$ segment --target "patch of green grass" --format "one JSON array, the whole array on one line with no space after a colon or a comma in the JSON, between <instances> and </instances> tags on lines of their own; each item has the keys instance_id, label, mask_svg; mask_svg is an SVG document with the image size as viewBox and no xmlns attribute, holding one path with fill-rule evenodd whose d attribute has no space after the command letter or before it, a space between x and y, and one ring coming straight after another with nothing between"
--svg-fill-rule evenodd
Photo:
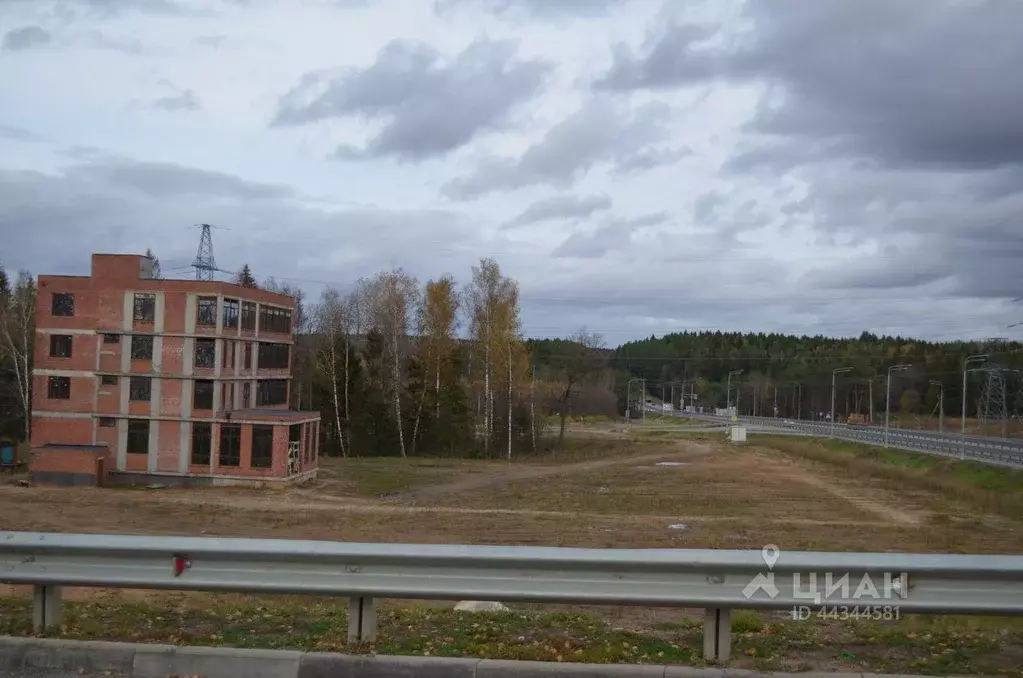
<instances>
[{"instance_id":1,"label":"patch of green grass","mask_svg":"<svg viewBox=\"0 0 1023 678\"><path fill-rule=\"evenodd\" d=\"M841 467L846 474L858 476L873 476L899 487L915 487L948 498L966 502L984 510L1023 520L1023 470L994 466L966 460L958 460L827 439L811 439L781 436L759 436L754 439L757 445L778 450L788 454Z\"/></svg>"},{"instance_id":2,"label":"patch of green grass","mask_svg":"<svg viewBox=\"0 0 1023 678\"><path fill-rule=\"evenodd\" d=\"M525 612L463 613L452 610L418 606L380 610L378 641L372 649L383 654L458 657L466 656L545 661L575 661L597 663L650 663L687 661L694 655L696 644L683 644L667 639L614 628L592 615L561 612ZM347 616L345 603L288 598L265 603L222 603L210 608L125 602L65 602L63 624L57 636L82 640L101 639L145 643L334 651L347 649ZM0 598L0 635L31 636L31 605L28 599Z\"/></svg>"},{"instance_id":3,"label":"patch of green grass","mask_svg":"<svg viewBox=\"0 0 1023 678\"><path fill-rule=\"evenodd\" d=\"M765 621L763 616L757 612L744 610L733 611L731 622L731 628L734 633L756 633L762 631L765 626Z\"/></svg>"},{"instance_id":4,"label":"patch of green grass","mask_svg":"<svg viewBox=\"0 0 1023 678\"><path fill-rule=\"evenodd\" d=\"M357 496L373 497L410 491L426 485L441 483L456 480L458 476L484 469L487 462L456 459L423 458L415 459L385 458L351 458L331 462L337 465L337 475L351 493Z\"/></svg>"},{"instance_id":5,"label":"patch of green grass","mask_svg":"<svg viewBox=\"0 0 1023 678\"><path fill-rule=\"evenodd\" d=\"M462 613L430 606L392 607L385 604L378 617L378 642L371 647L348 648L345 601L286 597L211 596L203 600L170 593L159 604L113 600L65 603L63 624L57 636L68 638L255 648L287 648L312 651L373 651L385 654L603 663L685 663L701 665L702 621L688 617L631 630L616 627L594 614L544 610ZM766 670L812 670L826 663L830 670L901 673L997 675L1023 677L1023 619L915 616L891 621L767 620L757 612L733 611L733 666ZM0 597L0 635L31 635L31 600L24 597Z\"/></svg>"}]
</instances>

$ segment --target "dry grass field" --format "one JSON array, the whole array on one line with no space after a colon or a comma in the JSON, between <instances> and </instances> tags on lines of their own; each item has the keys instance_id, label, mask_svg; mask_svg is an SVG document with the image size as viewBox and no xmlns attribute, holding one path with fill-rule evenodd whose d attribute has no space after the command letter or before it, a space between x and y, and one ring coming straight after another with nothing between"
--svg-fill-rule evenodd
<instances>
[{"instance_id":1,"label":"dry grass field","mask_svg":"<svg viewBox=\"0 0 1023 678\"><path fill-rule=\"evenodd\" d=\"M763 436L740 448L724 444L718 434L692 433L651 421L645 427L595 422L576 427L571 453L541 460L516 462L433 459L325 459L317 482L281 492L237 489L114 489L22 487L11 481L0 485L0 513L3 529L70 532L257 537L387 542L506 544L604 547L755 548L769 542L793 550L1021 553L1023 544L1022 474L820 441ZM699 664L700 630L692 611L516 606L508 613L469 616L452 612L450 603L422 604L390 600L381 618L380 652L598 661L673 661ZM772 615L736 614L735 666L793 670L818 668L865 671L1023 675L1023 627L1014 620L908 618L897 622L789 622ZM63 634L76 637L328 649L344 646L344 605L328 600L115 591L72 590ZM28 633L28 592L11 587L0 592L0 633Z\"/></svg>"}]
</instances>

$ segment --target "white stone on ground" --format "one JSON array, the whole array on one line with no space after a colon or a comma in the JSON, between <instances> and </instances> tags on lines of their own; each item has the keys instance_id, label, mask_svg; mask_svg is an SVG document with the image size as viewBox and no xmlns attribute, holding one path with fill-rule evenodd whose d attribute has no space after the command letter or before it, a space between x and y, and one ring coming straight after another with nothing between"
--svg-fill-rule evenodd
<instances>
[{"instance_id":1,"label":"white stone on ground","mask_svg":"<svg viewBox=\"0 0 1023 678\"><path fill-rule=\"evenodd\" d=\"M454 608L457 611L479 612L500 611L504 611L509 609L500 602L492 601L459 601Z\"/></svg>"}]
</instances>

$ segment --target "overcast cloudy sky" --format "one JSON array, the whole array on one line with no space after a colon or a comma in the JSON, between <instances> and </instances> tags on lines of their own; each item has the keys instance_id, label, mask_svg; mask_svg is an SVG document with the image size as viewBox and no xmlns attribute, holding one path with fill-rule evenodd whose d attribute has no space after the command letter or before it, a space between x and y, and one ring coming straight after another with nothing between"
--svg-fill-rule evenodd
<instances>
[{"instance_id":1,"label":"overcast cloudy sky","mask_svg":"<svg viewBox=\"0 0 1023 678\"><path fill-rule=\"evenodd\" d=\"M85 273L90 251L137 252L153 247L172 276L189 277L202 221L225 227L213 235L218 266L233 270L248 262L259 279L272 275L299 284L314 298L328 281L343 288L360 276L398 265L424 279L450 272L463 282L480 256L492 256L522 285L524 332L532 336L570 333L584 324L612 343L687 328L857 335L863 330L930 338L1021 337L1009 324L1023 316L1023 236L1023 2L1004 0L137 0L1 0L0 13L0 259L7 268L50 273Z\"/></svg>"}]
</instances>

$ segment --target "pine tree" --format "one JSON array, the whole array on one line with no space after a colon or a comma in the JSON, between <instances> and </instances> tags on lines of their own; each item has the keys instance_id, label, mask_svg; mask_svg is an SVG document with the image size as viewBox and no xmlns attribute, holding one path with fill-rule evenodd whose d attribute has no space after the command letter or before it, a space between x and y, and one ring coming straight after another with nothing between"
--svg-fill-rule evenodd
<instances>
[{"instance_id":1,"label":"pine tree","mask_svg":"<svg viewBox=\"0 0 1023 678\"><path fill-rule=\"evenodd\" d=\"M255 279L248 264L246 262L236 275L235 283L243 287L252 288L256 288L257 284Z\"/></svg>"}]
</instances>

